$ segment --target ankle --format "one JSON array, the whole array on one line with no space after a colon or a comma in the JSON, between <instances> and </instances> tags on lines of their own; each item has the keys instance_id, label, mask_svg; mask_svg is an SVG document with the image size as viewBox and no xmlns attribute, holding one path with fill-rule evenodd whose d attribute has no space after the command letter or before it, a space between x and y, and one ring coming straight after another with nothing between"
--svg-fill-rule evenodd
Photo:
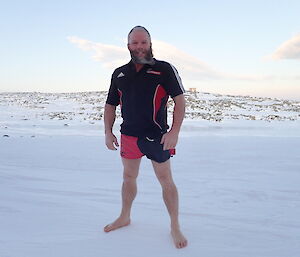
<instances>
[{"instance_id":1,"label":"ankle","mask_svg":"<svg viewBox=\"0 0 300 257\"><path fill-rule=\"evenodd\" d=\"M126 220L130 220L130 214L121 214L119 217L119 219Z\"/></svg>"},{"instance_id":2,"label":"ankle","mask_svg":"<svg viewBox=\"0 0 300 257\"><path fill-rule=\"evenodd\" d=\"M180 231L180 227L178 222L174 223L171 223L171 231Z\"/></svg>"}]
</instances>

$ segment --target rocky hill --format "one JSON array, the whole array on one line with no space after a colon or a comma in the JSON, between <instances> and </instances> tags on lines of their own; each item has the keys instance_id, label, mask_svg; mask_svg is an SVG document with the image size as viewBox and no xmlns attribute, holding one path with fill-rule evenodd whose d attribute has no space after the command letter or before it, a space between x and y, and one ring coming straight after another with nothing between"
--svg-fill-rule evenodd
<instances>
[{"instance_id":1,"label":"rocky hill","mask_svg":"<svg viewBox=\"0 0 300 257\"><path fill-rule=\"evenodd\" d=\"M51 120L55 119L62 120L76 120L87 121L91 123L96 120L101 120L103 116L104 107L107 91L97 92L61 93L40 93L36 92L30 93L0 93L0 109L2 117L11 118L18 116L23 119L33 119ZM206 120L218 122L225 120L263 120L271 122L276 120L281 121L289 120L290 121L298 120L300 117L300 101L284 100L259 97L225 95L188 91L185 93L186 103L186 119ZM168 112L172 111L173 102L170 98ZM118 107L117 112L118 117L120 117L120 111Z\"/></svg>"}]
</instances>

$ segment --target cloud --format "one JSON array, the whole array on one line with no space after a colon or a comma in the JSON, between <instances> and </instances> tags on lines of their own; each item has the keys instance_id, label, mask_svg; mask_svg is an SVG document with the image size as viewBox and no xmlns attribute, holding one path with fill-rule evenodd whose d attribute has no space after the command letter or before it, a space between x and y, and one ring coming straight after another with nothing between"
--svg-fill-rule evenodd
<instances>
[{"instance_id":1,"label":"cloud","mask_svg":"<svg viewBox=\"0 0 300 257\"><path fill-rule=\"evenodd\" d=\"M128 61L129 56L128 51L126 48L110 45L99 43L94 42L84 39L79 38L74 36L70 36L72 37L68 37L68 40L79 48L85 51L89 51L93 53L92 58L96 61L98 61L102 63L103 67L111 69L111 68L115 68L122 65Z\"/></svg>"},{"instance_id":2,"label":"cloud","mask_svg":"<svg viewBox=\"0 0 300 257\"><path fill-rule=\"evenodd\" d=\"M163 60L171 63L179 70L180 76L187 80L195 81L211 79L218 80L238 80L251 82L260 81L278 80L289 79L286 77L280 77L276 75L251 75L228 73L221 72L214 69L197 58L187 53L168 43L157 40L152 40L154 55L158 60ZM73 36L69 36L68 40L82 50L91 52L93 60L100 62L104 68L113 69L127 63L130 59L130 55L126 46L122 47L94 42ZM293 79L299 79L298 77Z\"/></svg>"},{"instance_id":3,"label":"cloud","mask_svg":"<svg viewBox=\"0 0 300 257\"><path fill-rule=\"evenodd\" d=\"M288 40L278 47L276 51L269 57L274 60L285 59L300 59L300 34L299 34Z\"/></svg>"},{"instance_id":4,"label":"cloud","mask_svg":"<svg viewBox=\"0 0 300 257\"><path fill-rule=\"evenodd\" d=\"M207 65L196 58L180 50L174 46L162 41L154 40L152 41L154 52L155 58L167 61L173 64L186 78L191 79L198 79L211 78L216 79L223 78L224 75L214 70ZM83 50L92 52L92 57L95 61L99 61L106 68L115 68L124 64L128 62L130 57L129 53L126 47L121 47L94 42L84 39L73 36L67 38L71 43L75 44L79 48Z\"/></svg>"},{"instance_id":5,"label":"cloud","mask_svg":"<svg viewBox=\"0 0 300 257\"><path fill-rule=\"evenodd\" d=\"M167 61L173 64L182 73L183 73L186 78L191 79L205 79L209 78L214 79L219 79L224 78L224 74L221 73L215 70L208 65L197 58L193 56L182 51L176 47L168 43L161 41L153 40L153 50L156 58Z\"/></svg>"}]
</instances>

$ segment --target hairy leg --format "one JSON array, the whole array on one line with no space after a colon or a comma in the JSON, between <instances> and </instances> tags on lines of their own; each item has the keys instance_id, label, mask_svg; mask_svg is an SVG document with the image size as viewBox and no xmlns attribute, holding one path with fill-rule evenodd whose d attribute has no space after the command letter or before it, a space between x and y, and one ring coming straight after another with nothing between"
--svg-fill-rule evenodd
<instances>
[{"instance_id":1,"label":"hairy leg","mask_svg":"<svg viewBox=\"0 0 300 257\"><path fill-rule=\"evenodd\" d=\"M135 199L137 192L137 188L136 179L138 175L141 158L137 159L128 159L122 158L123 165L124 169L123 175L122 194L122 207L120 215L114 222L104 227L104 231L106 232L110 232L111 231L130 224L130 214L133 201Z\"/></svg>"},{"instance_id":2,"label":"hairy leg","mask_svg":"<svg viewBox=\"0 0 300 257\"><path fill-rule=\"evenodd\" d=\"M169 214L171 222L171 234L175 244L176 248L182 248L187 246L187 241L180 229L178 217L178 194L176 186L174 183L172 176L170 164L170 160L163 163L158 163L152 160L152 164L156 175L162 187L163 198Z\"/></svg>"}]
</instances>

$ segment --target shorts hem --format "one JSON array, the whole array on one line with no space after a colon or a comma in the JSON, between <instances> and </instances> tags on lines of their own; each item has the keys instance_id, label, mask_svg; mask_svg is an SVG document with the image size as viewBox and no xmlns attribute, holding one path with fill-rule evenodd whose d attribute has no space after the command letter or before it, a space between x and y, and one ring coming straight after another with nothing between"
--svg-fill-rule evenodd
<instances>
[{"instance_id":1,"label":"shorts hem","mask_svg":"<svg viewBox=\"0 0 300 257\"><path fill-rule=\"evenodd\" d=\"M140 157L133 157L123 156L121 155L122 158L126 159L130 159L134 160L135 159L139 159L143 157L144 155Z\"/></svg>"}]
</instances>

